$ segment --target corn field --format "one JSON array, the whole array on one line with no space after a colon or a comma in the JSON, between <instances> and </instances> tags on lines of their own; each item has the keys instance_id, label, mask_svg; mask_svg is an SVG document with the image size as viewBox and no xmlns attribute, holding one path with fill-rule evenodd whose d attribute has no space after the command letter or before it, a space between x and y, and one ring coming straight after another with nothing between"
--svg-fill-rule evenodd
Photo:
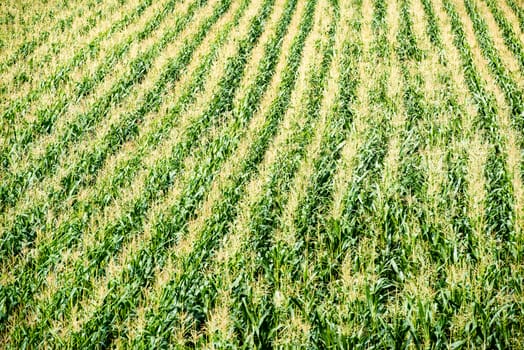
<instances>
[{"instance_id":1,"label":"corn field","mask_svg":"<svg viewBox=\"0 0 524 350\"><path fill-rule=\"evenodd\" d=\"M301 348L336 349L509 349L524 348L524 2L516 0L4 0L0 5L0 348L13 349Z\"/></svg>"}]
</instances>

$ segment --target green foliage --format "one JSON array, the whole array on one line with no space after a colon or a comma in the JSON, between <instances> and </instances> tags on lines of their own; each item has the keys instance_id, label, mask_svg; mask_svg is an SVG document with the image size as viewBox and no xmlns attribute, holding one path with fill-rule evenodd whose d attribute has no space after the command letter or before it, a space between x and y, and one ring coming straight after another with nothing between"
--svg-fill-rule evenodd
<instances>
[{"instance_id":1,"label":"green foliage","mask_svg":"<svg viewBox=\"0 0 524 350\"><path fill-rule=\"evenodd\" d=\"M80 37L92 32L109 12L119 11L126 0L107 10L98 9L101 0L93 0L76 10L74 1L49 1L50 11L32 16L0 12L0 26L21 26L27 32L37 21L55 19L43 33L26 33L0 62L0 73L8 72L16 79L0 85L5 100L0 118L0 338L4 348L279 348L518 348L524 339L523 262L521 195L524 161L520 160L520 173L509 167L510 144L502 113L508 113L518 150L524 149L524 111L520 77L524 67L522 41L523 13L518 1L505 0L522 26L516 29L495 0L465 0L466 18L461 18L453 0L421 0L423 14L414 13L411 0L386 1L294 0L217 0L203 16L208 0L168 0L147 20L142 18L153 1L144 0L80 48L41 81L32 81L31 71L58 57L65 46L48 39L56 33L71 34L77 15L89 8L91 15L78 25ZM484 1L520 71L509 71L476 1ZM71 114L72 106L94 96L84 113ZM493 78L504 98L500 106L486 79ZM11 86L26 87L35 86L16 97L5 96ZM158 38L130 60L131 53L154 34ZM458 53L458 72L447 49L452 44ZM247 28L230 39L249 11ZM482 194L473 193L475 177L482 177ZM140 97L132 108L124 104L134 92ZM116 65L126 64L123 75L111 74ZM475 142L480 142L484 153L476 160ZM273 28L267 22L283 6ZM474 38L465 30L464 21L471 21ZM277 150L274 144L280 131L285 137ZM133 34L125 33L136 22L143 23ZM26 156L47 144L38 157ZM467 91L459 91L455 81L463 81ZM448 28L453 43L443 42ZM212 328L218 316L224 328ZM298 88L297 107L290 103ZM345 147L356 154L346 160ZM122 35L118 42L110 43L115 34ZM9 33L0 39L9 46ZM88 73L87 62L97 62ZM477 65L487 61L487 71Z\"/></svg>"},{"instance_id":2,"label":"green foliage","mask_svg":"<svg viewBox=\"0 0 524 350\"><path fill-rule=\"evenodd\" d=\"M513 0L506 0L506 2L510 7L517 17L519 21L521 34L523 31L524 33L524 9L519 5L517 1Z\"/></svg>"},{"instance_id":3,"label":"green foliage","mask_svg":"<svg viewBox=\"0 0 524 350\"><path fill-rule=\"evenodd\" d=\"M110 178L86 201L76 201L75 210L68 221L64 222L58 227L49 228L41 227L56 237L49 241L49 246L44 245L39 247L41 252L38 256L38 260L26 265L36 269L40 272L36 274L28 272L23 266L18 274L21 279L5 290L8 295L11 288L17 291L14 295L23 296L20 291L37 284L33 278L28 280L24 278L30 276L42 278L46 275L42 273L52 267L64 246L70 248L78 244L82 231L87 228L92 215L107 206L118 197L118 190L132 179L139 169L140 162L145 155L147 150L159 144L162 138L166 136L181 111L194 100L193 94L203 83L217 50L224 41L226 34L233 28L230 23L224 30L210 52L197 71L194 79L173 110L151 132L149 136L144 138L146 141L132 158L126 160L120 164ZM67 199L74 195L78 189L77 187L67 191L52 189L48 196L55 200L45 203L36 203L27 212L16 217L13 225L7 234L5 243L10 239L24 237L31 242L34 238L36 228L41 224L47 207L56 211L65 210L59 206ZM175 171L164 166L171 164L180 164L181 160L177 159L160 165L152 170L148 180L150 192L144 193L142 198L137 203L149 200L149 203L167 190L174 180ZM157 85L163 85L168 78L170 70L176 67L176 62L183 63L187 56L195 49L196 43L201 41L213 23L227 10L229 2L224 2L202 25L201 29L193 39L196 40L186 42L186 50L181 50L180 56L169 63ZM245 6L237 14L233 22L237 22ZM12 306L7 303L4 307L10 310ZM13 240L22 248L19 241ZM26 296L33 295L29 292ZM148 208L143 208L143 212Z\"/></svg>"},{"instance_id":4,"label":"green foliage","mask_svg":"<svg viewBox=\"0 0 524 350\"><path fill-rule=\"evenodd\" d=\"M515 56L520 65L521 72L524 72L524 49L522 43L517 36L508 20L505 17L503 13L499 8L496 2L492 0L484 0L487 4L491 12L501 31L506 45Z\"/></svg>"},{"instance_id":5,"label":"green foliage","mask_svg":"<svg viewBox=\"0 0 524 350\"><path fill-rule=\"evenodd\" d=\"M56 170L62 154L68 150L69 146L94 129L98 122L117 104L130 94L132 87L143 79L151 67L154 58L169 42L173 41L176 37L189 22L195 9L194 7L185 18L175 21L175 25L167 30L161 40L139 56L130 63L130 69L127 74L114 84L106 94L95 101L89 111L79 114L75 120L69 122L63 134L59 136L57 141L48 145L43 155L35 160L29 167L19 172L13 173L7 178L0 188L0 200L2 200L2 210L6 206L14 203L34 181L41 181L45 176L53 174ZM101 146L96 144L92 154L84 154L77 165L73 165L71 172L62 179L60 183L62 187L59 193L53 192L48 196L53 200L61 202L66 194L70 196L82 185L82 172L94 173L103 163L107 154ZM149 101L145 100L146 108L142 107L132 116L124 119L120 125L113 126L103 141L107 146L107 151L114 150L130 138L125 134L138 133L137 125L143 112L147 112ZM24 236L14 232L7 235L0 246L0 259L7 254L17 254L24 243ZM183 52L181 57L182 65L188 63L192 51L190 47ZM145 96L151 99L168 83L165 75L153 95ZM207 31L213 22L212 20L203 29ZM18 191L9 191L12 187L17 187ZM202 33L200 37L200 41L204 38ZM132 127L130 131L125 129Z\"/></svg>"}]
</instances>

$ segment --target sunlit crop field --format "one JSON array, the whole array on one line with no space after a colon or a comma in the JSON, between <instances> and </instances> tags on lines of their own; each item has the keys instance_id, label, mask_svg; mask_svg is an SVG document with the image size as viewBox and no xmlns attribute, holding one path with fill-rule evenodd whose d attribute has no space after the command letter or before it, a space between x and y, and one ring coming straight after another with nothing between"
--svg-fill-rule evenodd
<instances>
[{"instance_id":1,"label":"sunlit crop field","mask_svg":"<svg viewBox=\"0 0 524 350\"><path fill-rule=\"evenodd\" d=\"M524 4L518 0L7 0L0 2L0 348L143 349L170 348L359 348L503 349L524 347Z\"/></svg>"}]
</instances>

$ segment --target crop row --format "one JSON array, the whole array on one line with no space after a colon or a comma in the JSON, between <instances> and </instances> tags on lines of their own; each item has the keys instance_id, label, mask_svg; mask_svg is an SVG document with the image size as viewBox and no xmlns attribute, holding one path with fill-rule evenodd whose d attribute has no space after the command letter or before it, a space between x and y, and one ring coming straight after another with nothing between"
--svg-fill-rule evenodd
<instances>
[{"instance_id":1,"label":"crop row","mask_svg":"<svg viewBox=\"0 0 524 350\"><path fill-rule=\"evenodd\" d=\"M441 35L441 29L437 21L437 17L435 13L434 9L430 0L421 0L427 21L427 33L431 42L438 50L442 50L443 45Z\"/></svg>"},{"instance_id":2,"label":"crop row","mask_svg":"<svg viewBox=\"0 0 524 350\"><path fill-rule=\"evenodd\" d=\"M378 183L387 153L390 130L391 126L390 121L394 104L386 93L388 74L382 74L377 82L378 87L370 92L370 103L376 103L378 118L370 121L369 129L356 157L356 165L353 171L351 182L343 203L342 219L333 223L334 235L344 237L340 244L343 254L359 246L372 234L372 227L373 210L378 204L379 192ZM368 343L381 342L379 337L383 335L381 318L384 314L385 306L395 288L394 284L386 283L386 279L380 278L374 285L370 286L365 300L356 300L351 307L356 313L349 315L348 321L366 325L366 332L358 340L355 335L344 339L344 343L353 344L367 340ZM353 269L359 271L365 262L355 257ZM381 273L388 273L384 269ZM344 255L340 255L341 260Z\"/></svg>"},{"instance_id":3,"label":"crop row","mask_svg":"<svg viewBox=\"0 0 524 350\"><path fill-rule=\"evenodd\" d=\"M373 1L374 10L374 14L372 22L372 29L374 33L373 46L375 51L379 57L384 58L390 56L390 46L388 41L387 32L387 19L386 15L387 9L387 5L380 1Z\"/></svg>"}]
</instances>

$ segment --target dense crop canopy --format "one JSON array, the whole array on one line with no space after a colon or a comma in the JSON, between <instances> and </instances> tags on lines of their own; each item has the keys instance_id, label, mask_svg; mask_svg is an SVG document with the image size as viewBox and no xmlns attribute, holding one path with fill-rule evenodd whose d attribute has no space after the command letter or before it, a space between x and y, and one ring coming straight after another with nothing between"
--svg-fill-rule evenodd
<instances>
[{"instance_id":1,"label":"dense crop canopy","mask_svg":"<svg viewBox=\"0 0 524 350\"><path fill-rule=\"evenodd\" d=\"M524 342L524 6L519 0L45 0L5 0L0 7L0 348L142 349L171 348L432 348L520 348Z\"/></svg>"}]
</instances>

